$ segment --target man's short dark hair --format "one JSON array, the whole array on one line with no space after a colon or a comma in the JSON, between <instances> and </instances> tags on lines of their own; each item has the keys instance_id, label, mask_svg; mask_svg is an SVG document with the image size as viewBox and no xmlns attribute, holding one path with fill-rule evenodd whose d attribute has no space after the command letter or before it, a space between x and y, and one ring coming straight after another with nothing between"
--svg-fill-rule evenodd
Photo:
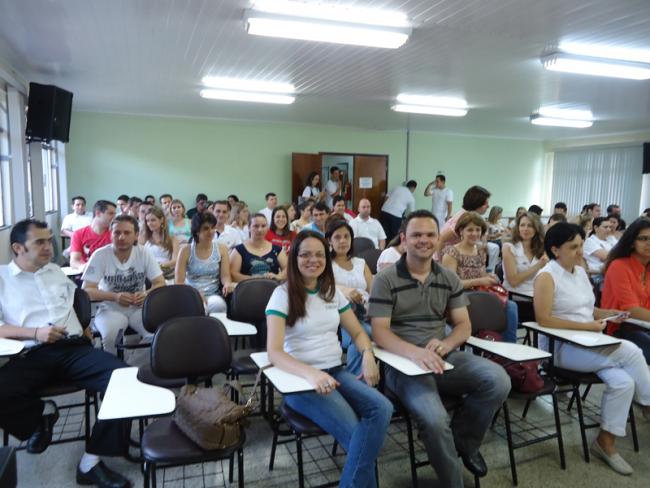
<instances>
[{"instance_id":1,"label":"man's short dark hair","mask_svg":"<svg viewBox=\"0 0 650 488\"><path fill-rule=\"evenodd\" d=\"M566 203L562 202L558 202L554 205L554 209L561 209L567 212L567 207Z\"/></svg>"},{"instance_id":2,"label":"man's short dark hair","mask_svg":"<svg viewBox=\"0 0 650 488\"><path fill-rule=\"evenodd\" d=\"M551 260L555 260L556 258L552 251L552 247L560 247L565 243L573 240L579 234L584 241L585 237L585 231L580 225L563 222L559 222L546 231L544 241L544 248L547 255Z\"/></svg>"},{"instance_id":3,"label":"man's short dark hair","mask_svg":"<svg viewBox=\"0 0 650 488\"><path fill-rule=\"evenodd\" d=\"M71 203L73 203L73 205L76 200L80 200L83 201L84 204L86 204L86 200L85 197L81 196L76 196L71 199Z\"/></svg>"},{"instance_id":4,"label":"man's short dark hair","mask_svg":"<svg viewBox=\"0 0 650 488\"><path fill-rule=\"evenodd\" d=\"M161 203L163 198L168 198L173 199L172 195L168 193L163 193L165 194L160 195L159 200Z\"/></svg>"},{"instance_id":5,"label":"man's short dark hair","mask_svg":"<svg viewBox=\"0 0 650 488\"><path fill-rule=\"evenodd\" d=\"M609 204L606 210L607 215L610 215L614 213L614 209L616 209L620 208L620 205L616 204Z\"/></svg>"},{"instance_id":6,"label":"man's short dark hair","mask_svg":"<svg viewBox=\"0 0 650 488\"><path fill-rule=\"evenodd\" d=\"M201 201L208 201L208 198L206 194L202 193L198 193L195 199L195 202L198 203Z\"/></svg>"},{"instance_id":7,"label":"man's short dark hair","mask_svg":"<svg viewBox=\"0 0 650 488\"><path fill-rule=\"evenodd\" d=\"M330 168L330 175L334 174L335 171L339 171L339 168L336 166L334 166Z\"/></svg>"},{"instance_id":8,"label":"man's short dark hair","mask_svg":"<svg viewBox=\"0 0 650 488\"><path fill-rule=\"evenodd\" d=\"M130 215L126 214L121 214L116 216L111 223L111 229L118 223L123 222L127 222L132 224L134 228L134 233L137 235L139 232L139 224L138 220L134 217Z\"/></svg>"},{"instance_id":9,"label":"man's short dark hair","mask_svg":"<svg viewBox=\"0 0 650 488\"><path fill-rule=\"evenodd\" d=\"M554 213L549 217L548 221L549 225L552 222L567 222L567 219L564 213Z\"/></svg>"},{"instance_id":10,"label":"man's short dark hair","mask_svg":"<svg viewBox=\"0 0 650 488\"><path fill-rule=\"evenodd\" d=\"M123 194L117 197L118 202L119 200L128 202L129 200L129 196L125 194Z\"/></svg>"},{"instance_id":11,"label":"man's short dark hair","mask_svg":"<svg viewBox=\"0 0 650 488\"><path fill-rule=\"evenodd\" d=\"M238 196L234 194L230 194L229 196L228 194L227 200L232 199L236 202L239 202L239 200Z\"/></svg>"},{"instance_id":12,"label":"man's short dark hair","mask_svg":"<svg viewBox=\"0 0 650 488\"><path fill-rule=\"evenodd\" d=\"M14 224L11 230L10 235L10 244L18 243L19 244L24 245L27 240L27 235L31 227L34 227L40 229L47 229L48 227L47 223L39 220L33 219L25 219ZM12 251L16 256L17 254L12 247Z\"/></svg>"},{"instance_id":13,"label":"man's short dark hair","mask_svg":"<svg viewBox=\"0 0 650 488\"><path fill-rule=\"evenodd\" d=\"M143 202L144 201L140 198L136 196L133 196L128 199L128 203L129 207L133 206L135 204L142 204Z\"/></svg>"},{"instance_id":14,"label":"man's short dark hair","mask_svg":"<svg viewBox=\"0 0 650 488\"><path fill-rule=\"evenodd\" d=\"M441 174L437 174L439 175L436 175L435 179L438 179L443 182L446 182L446 178L445 175Z\"/></svg>"},{"instance_id":15,"label":"man's short dark hair","mask_svg":"<svg viewBox=\"0 0 650 488\"><path fill-rule=\"evenodd\" d=\"M439 231L439 223L437 217L431 212L427 210L423 209L419 209L412 212L407 215L403 220L402 224L405 231L410 221L416 218L429 218L434 220Z\"/></svg>"},{"instance_id":16,"label":"man's short dark hair","mask_svg":"<svg viewBox=\"0 0 650 488\"><path fill-rule=\"evenodd\" d=\"M539 216L541 216L543 212L543 210L540 206L533 204L528 208L528 212L531 212L536 214Z\"/></svg>"},{"instance_id":17,"label":"man's short dark hair","mask_svg":"<svg viewBox=\"0 0 650 488\"><path fill-rule=\"evenodd\" d=\"M414 180L409 180L405 185L407 188L414 189L417 187L417 182Z\"/></svg>"},{"instance_id":18,"label":"man's short dark hair","mask_svg":"<svg viewBox=\"0 0 650 488\"><path fill-rule=\"evenodd\" d=\"M274 197L278 196L273 192L270 192L265 195L265 201L267 201L270 197Z\"/></svg>"},{"instance_id":19,"label":"man's short dark hair","mask_svg":"<svg viewBox=\"0 0 650 488\"><path fill-rule=\"evenodd\" d=\"M150 195L146 195L144 200L146 201L147 200L154 200L155 202L155 197L153 195L149 194Z\"/></svg>"},{"instance_id":20,"label":"man's short dark hair","mask_svg":"<svg viewBox=\"0 0 650 488\"><path fill-rule=\"evenodd\" d=\"M345 204L345 199L343 196L339 195L338 195L334 197L332 201L334 206L335 205L340 201L343 201Z\"/></svg>"},{"instance_id":21,"label":"man's short dark hair","mask_svg":"<svg viewBox=\"0 0 650 488\"><path fill-rule=\"evenodd\" d=\"M312 212L315 210L328 213L331 211L325 202L317 202L314 206L312 210Z\"/></svg>"},{"instance_id":22,"label":"man's short dark hair","mask_svg":"<svg viewBox=\"0 0 650 488\"><path fill-rule=\"evenodd\" d=\"M231 210L231 206L230 202L227 201L229 200L216 200L213 202L213 206L219 205L223 205L227 206L228 210Z\"/></svg>"},{"instance_id":23,"label":"man's short dark hair","mask_svg":"<svg viewBox=\"0 0 650 488\"><path fill-rule=\"evenodd\" d=\"M106 200L99 200L94 204L93 209L93 217L97 212L104 213L107 211L109 206L111 206L115 208L117 208L116 204L110 201Z\"/></svg>"}]
</instances>

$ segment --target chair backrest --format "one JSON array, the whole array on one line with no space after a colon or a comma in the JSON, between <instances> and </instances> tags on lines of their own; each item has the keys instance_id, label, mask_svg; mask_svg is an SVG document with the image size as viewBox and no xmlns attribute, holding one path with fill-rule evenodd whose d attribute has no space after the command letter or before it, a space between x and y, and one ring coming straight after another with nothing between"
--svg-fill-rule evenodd
<instances>
[{"instance_id":1,"label":"chair backrest","mask_svg":"<svg viewBox=\"0 0 650 488\"><path fill-rule=\"evenodd\" d=\"M211 376L215 374L226 372L230 367L232 356L230 341L226 329L220 321L211 317L179 317L170 319L158 327L154 337L151 349L151 361L152 373L161 378L187 378L188 382L194 383L198 377Z\"/></svg>"},{"instance_id":2,"label":"chair backrest","mask_svg":"<svg viewBox=\"0 0 650 488\"><path fill-rule=\"evenodd\" d=\"M188 285L176 285L164 286L153 290L149 293L143 304L143 325L147 331L152 333L156 331L158 327L168 320L177 317L188 317L205 316L205 310L203 301L199 292L194 288Z\"/></svg>"},{"instance_id":3,"label":"chair backrest","mask_svg":"<svg viewBox=\"0 0 650 488\"><path fill-rule=\"evenodd\" d=\"M80 288L76 288L75 291L73 304L73 308L81 325L84 330L88 327L91 321L92 316L91 305L91 301L88 295L84 290Z\"/></svg>"},{"instance_id":4,"label":"chair backrest","mask_svg":"<svg viewBox=\"0 0 650 488\"><path fill-rule=\"evenodd\" d=\"M472 336L479 330L483 329L492 330L498 332L503 332L507 326L507 321L505 309L499 298L488 292L475 291L465 293L470 302L468 309L472 327Z\"/></svg>"},{"instance_id":5,"label":"chair backrest","mask_svg":"<svg viewBox=\"0 0 650 488\"><path fill-rule=\"evenodd\" d=\"M265 323L266 319L265 312L266 306L273 292L278 285L276 281L268 279L252 279L238 283L232 295L230 306L229 317L233 320L255 324L256 325Z\"/></svg>"},{"instance_id":6,"label":"chair backrest","mask_svg":"<svg viewBox=\"0 0 650 488\"><path fill-rule=\"evenodd\" d=\"M364 237L355 237L353 241L353 255L359 258L361 253L369 249L375 249L375 245L371 239Z\"/></svg>"},{"instance_id":7,"label":"chair backrest","mask_svg":"<svg viewBox=\"0 0 650 488\"><path fill-rule=\"evenodd\" d=\"M380 254L381 256L382 251L373 247L372 249L367 249L357 256L364 259L370 270L374 276L377 272L377 264Z\"/></svg>"}]
</instances>

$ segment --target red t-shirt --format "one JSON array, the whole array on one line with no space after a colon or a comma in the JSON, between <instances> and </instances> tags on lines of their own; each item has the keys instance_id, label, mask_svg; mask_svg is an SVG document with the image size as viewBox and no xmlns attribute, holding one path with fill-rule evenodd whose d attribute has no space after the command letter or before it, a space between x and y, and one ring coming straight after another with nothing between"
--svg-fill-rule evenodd
<instances>
[{"instance_id":1,"label":"red t-shirt","mask_svg":"<svg viewBox=\"0 0 650 488\"><path fill-rule=\"evenodd\" d=\"M605 277L601 300L601 307L607 309L612 309L624 311L637 307L642 307L650 309L650 280L646 280L645 286L641 278L644 271L644 265L634 257L632 256L614 260L608 267ZM610 334L614 332L619 328L619 324L610 324L607 330Z\"/></svg>"},{"instance_id":2,"label":"red t-shirt","mask_svg":"<svg viewBox=\"0 0 650 488\"><path fill-rule=\"evenodd\" d=\"M291 243L296 237L296 233L292 231L285 235L281 236L269 229L265 235L265 239L275 245L279 246L288 254L290 249Z\"/></svg>"},{"instance_id":3,"label":"red t-shirt","mask_svg":"<svg viewBox=\"0 0 650 488\"><path fill-rule=\"evenodd\" d=\"M91 226L86 226L75 231L71 239L70 252L81 252L81 262L86 263L90 257L96 250L109 244L112 242L110 229L107 228L102 234L96 234L93 230Z\"/></svg>"}]
</instances>

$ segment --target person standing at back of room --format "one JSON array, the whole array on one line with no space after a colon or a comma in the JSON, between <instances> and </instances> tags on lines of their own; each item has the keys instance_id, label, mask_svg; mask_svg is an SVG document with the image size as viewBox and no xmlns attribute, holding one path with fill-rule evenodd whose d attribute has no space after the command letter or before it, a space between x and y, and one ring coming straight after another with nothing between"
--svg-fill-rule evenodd
<instances>
[{"instance_id":1,"label":"person standing at back of room","mask_svg":"<svg viewBox=\"0 0 650 488\"><path fill-rule=\"evenodd\" d=\"M428 184L424 192L424 196L431 196L432 200L432 212L436 217L441 225L452 215L453 198L453 194L452 190L446 187L446 178L443 174L439 174L435 177L434 181Z\"/></svg>"},{"instance_id":2,"label":"person standing at back of room","mask_svg":"<svg viewBox=\"0 0 650 488\"><path fill-rule=\"evenodd\" d=\"M418 183L414 180L409 180L405 186L399 186L393 189L384 203L381 209L380 220L385 232L387 240L391 240L394 236L398 234L404 213L409 213L415 210L415 200L413 195Z\"/></svg>"}]
</instances>

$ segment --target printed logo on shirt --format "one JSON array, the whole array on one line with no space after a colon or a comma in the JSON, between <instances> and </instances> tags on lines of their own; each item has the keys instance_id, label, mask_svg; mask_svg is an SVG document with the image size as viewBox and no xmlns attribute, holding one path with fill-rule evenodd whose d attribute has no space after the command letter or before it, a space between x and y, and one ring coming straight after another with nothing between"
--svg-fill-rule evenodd
<instances>
[{"instance_id":1,"label":"printed logo on shirt","mask_svg":"<svg viewBox=\"0 0 650 488\"><path fill-rule=\"evenodd\" d=\"M112 275L105 275L103 278L108 287L114 292L126 292L133 293L141 291L143 288L145 280L145 271L136 271L134 267L130 267L125 270L118 270Z\"/></svg>"}]
</instances>

